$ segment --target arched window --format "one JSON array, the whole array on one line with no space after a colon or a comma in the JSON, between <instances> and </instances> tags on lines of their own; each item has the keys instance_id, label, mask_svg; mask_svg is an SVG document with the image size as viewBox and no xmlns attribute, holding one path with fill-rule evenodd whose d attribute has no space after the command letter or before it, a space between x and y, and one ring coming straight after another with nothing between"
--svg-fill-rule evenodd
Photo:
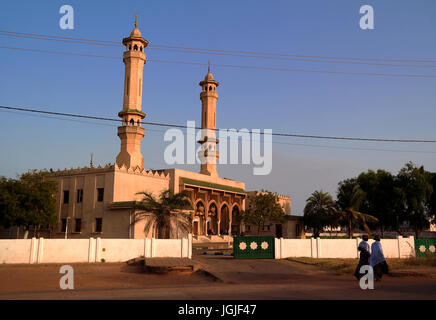
<instances>
[{"instance_id":1,"label":"arched window","mask_svg":"<svg viewBox=\"0 0 436 320\"><path fill-rule=\"evenodd\" d=\"M142 53L143 48L144 47L140 46L140 50Z\"/></svg>"},{"instance_id":2,"label":"arched window","mask_svg":"<svg viewBox=\"0 0 436 320\"><path fill-rule=\"evenodd\" d=\"M133 126L134 124L134 120L132 118L130 121L130 125Z\"/></svg>"},{"instance_id":3,"label":"arched window","mask_svg":"<svg viewBox=\"0 0 436 320\"><path fill-rule=\"evenodd\" d=\"M134 47L134 51L138 51L138 47L135 43Z\"/></svg>"},{"instance_id":4,"label":"arched window","mask_svg":"<svg viewBox=\"0 0 436 320\"><path fill-rule=\"evenodd\" d=\"M132 46L130 44L128 50L131 51L132 50Z\"/></svg>"},{"instance_id":5,"label":"arched window","mask_svg":"<svg viewBox=\"0 0 436 320\"><path fill-rule=\"evenodd\" d=\"M212 91L212 86L209 86L209 91Z\"/></svg>"},{"instance_id":6,"label":"arched window","mask_svg":"<svg viewBox=\"0 0 436 320\"><path fill-rule=\"evenodd\" d=\"M137 120L137 126L140 126L140 122L141 121Z\"/></svg>"}]
</instances>

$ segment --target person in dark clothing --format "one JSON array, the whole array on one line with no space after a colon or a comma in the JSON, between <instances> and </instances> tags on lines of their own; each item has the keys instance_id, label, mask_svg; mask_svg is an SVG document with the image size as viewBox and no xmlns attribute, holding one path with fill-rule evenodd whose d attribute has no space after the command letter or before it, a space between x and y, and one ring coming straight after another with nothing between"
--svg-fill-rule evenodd
<instances>
[{"instance_id":1,"label":"person in dark clothing","mask_svg":"<svg viewBox=\"0 0 436 320\"><path fill-rule=\"evenodd\" d=\"M360 252L360 257L359 262L356 268L354 275L359 281L361 278L364 274L360 274L360 270L363 265L370 265L370 255L371 257L369 250L368 237L369 236L365 235L361 238L363 239L360 243L358 247L358 251Z\"/></svg>"}]
</instances>

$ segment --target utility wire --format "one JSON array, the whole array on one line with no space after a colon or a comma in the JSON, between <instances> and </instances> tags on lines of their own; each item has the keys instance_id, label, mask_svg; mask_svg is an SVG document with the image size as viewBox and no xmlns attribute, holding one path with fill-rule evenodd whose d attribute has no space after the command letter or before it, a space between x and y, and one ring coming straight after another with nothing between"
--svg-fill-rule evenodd
<instances>
[{"instance_id":1,"label":"utility wire","mask_svg":"<svg viewBox=\"0 0 436 320\"><path fill-rule=\"evenodd\" d=\"M259 135L268 135L286 137L291 137L315 139L340 140L359 141L384 142L414 143L436 143L436 140L401 139L372 138L352 137L321 136L317 135L305 135L286 133L278 133L274 132L272 133L260 132ZM66 113L55 112L35 109L6 106L1 105L0 109L20 111L52 115L98 120L109 121L122 122L122 119L118 119L85 115ZM196 127L190 127L186 125L180 125L174 124L142 121L141 124L153 126L169 127L185 129L193 129L200 130L206 128ZM219 131L236 132L238 131L235 129L206 129L209 130L219 132Z\"/></svg>"},{"instance_id":2,"label":"utility wire","mask_svg":"<svg viewBox=\"0 0 436 320\"><path fill-rule=\"evenodd\" d=\"M324 56L314 55L289 54L287 53L277 53L253 51L228 50L212 49L191 47L173 46L154 44L151 43L149 46L155 48L178 49L212 52L234 53L241 54L266 55L272 56L287 57L315 58L322 59L338 60L371 61L398 62L427 63L436 63L436 60L420 59L408 59L392 58L388 59L384 58L369 58L347 57ZM62 37L58 36L15 32L4 30L0 30L0 33L13 34L18 35L43 37L55 39L63 39L98 43L103 44L113 44L120 46L119 41L113 41L89 39L82 38Z\"/></svg>"},{"instance_id":3,"label":"utility wire","mask_svg":"<svg viewBox=\"0 0 436 320\"><path fill-rule=\"evenodd\" d=\"M314 73L329 74L344 75L355 75L368 76L385 77L408 78L428 78L435 79L436 75L412 74L384 73L349 72L336 71L320 70L297 69L293 68L271 67L264 67L245 65L214 64L214 66L235 69L249 69L271 71L282 71L293 72ZM7 46L0 46L0 48L13 50L34 52L43 53L67 55L90 57L110 59L120 59L120 57L78 53L61 51L44 50L13 47ZM207 66L208 64L204 63L183 61L154 59L147 59L147 61L161 63L167 63L191 65L196 65Z\"/></svg>"},{"instance_id":4,"label":"utility wire","mask_svg":"<svg viewBox=\"0 0 436 320\"><path fill-rule=\"evenodd\" d=\"M413 153L432 154L436 154L436 151L420 150L408 150L390 149L368 148L351 147L341 146L318 145L310 144L290 143L286 142L276 141L271 141L271 143L276 144L292 146L317 148L338 149L348 150L365 151L390 152L401 153ZM94 122L82 120L65 118L61 117L44 115L36 114L27 114L20 111L0 110L0 112L4 112L35 117L49 119L59 120L80 123L96 125L104 126L108 126L114 128L118 127L117 125L113 124ZM153 134L156 132L163 133L167 132L165 130L153 129L148 129L149 134ZM251 140L241 138L242 142L243 141L251 142ZM191 135L196 136L196 133L191 133ZM263 143L270 143L267 141L263 141Z\"/></svg>"},{"instance_id":5,"label":"utility wire","mask_svg":"<svg viewBox=\"0 0 436 320\"><path fill-rule=\"evenodd\" d=\"M167 51L170 52L187 53L202 54L224 56L240 57L247 58L255 58L273 60L307 62L315 62L339 64L358 65L371 65L376 66L399 67L424 68L436 68L436 65L422 65L400 64L384 63L366 62L330 60L299 58L282 57L267 55L251 54L251 55L239 53L240 54L224 52L205 51L198 49L187 49L165 48L150 46L149 48L153 50ZM123 45L110 43L86 41L82 40L71 40L67 38L66 39L50 38L43 36L33 36L9 34L4 34L0 30L0 35L11 37L15 37L32 39L56 41L69 43L73 43L94 45L120 47L124 47Z\"/></svg>"}]
</instances>

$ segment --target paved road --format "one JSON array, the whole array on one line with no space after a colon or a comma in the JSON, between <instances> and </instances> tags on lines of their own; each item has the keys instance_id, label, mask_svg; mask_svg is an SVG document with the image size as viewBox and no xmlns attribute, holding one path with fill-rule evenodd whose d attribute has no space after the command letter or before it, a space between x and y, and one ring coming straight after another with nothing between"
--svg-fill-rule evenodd
<instances>
[{"instance_id":1,"label":"paved road","mask_svg":"<svg viewBox=\"0 0 436 320\"><path fill-rule=\"evenodd\" d=\"M122 264L73 264L75 272L75 289L67 291L59 289L60 265L42 265L0 266L0 299L184 299L247 299L251 300L260 299L436 299L436 279L422 278L403 278L385 277L382 282L376 284L375 290L361 290L353 276L339 276L319 270L315 267L287 261L269 260L235 260L230 257L220 256L194 256L195 261L203 265L204 269L218 277L220 281L203 274L176 274L160 275L140 273L138 269Z\"/></svg>"}]
</instances>

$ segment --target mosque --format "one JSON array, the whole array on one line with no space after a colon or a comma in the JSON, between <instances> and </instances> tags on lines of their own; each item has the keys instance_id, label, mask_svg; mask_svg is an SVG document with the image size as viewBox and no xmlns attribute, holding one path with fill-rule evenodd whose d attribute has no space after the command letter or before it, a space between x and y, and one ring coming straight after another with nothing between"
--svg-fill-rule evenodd
<instances>
[{"instance_id":1,"label":"mosque","mask_svg":"<svg viewBox=\"0 0 436 320\"><path fill-rule=\"evenodd\" d=\"M126 49L123 54L123 60L125 67L123 108L117 115L123 120L118 128L118 136L121 141L121 147L115 163L97 167L93 166L52 172L51 177L58 182L58 192L56 198L56 203L59 221L55 237L63 237L68 232L68 238L86 238L93 237L116 238L143 238L149 236L144 233L144 221L133 224L136 213L134 207L135 202L141 200L141 196L136 193L146 191L158 195L163 191L168 189L176 193L183 190L187 192L192 209L192 231L196 239L211 237L208 233L212 231L213 236L222 239L241 229L232 222L238 212L245 209L248 194L242 182L219 177L216 166L218 157L216 133L216 108L218 97L217 89L219 85L209 70L205 77L199 84L201 88L200 96L201 104L201 128L207 131L205 138L200 140L206 161L202 164L200 173L177 169L150 170L144 169L144 161L141 151L141 142L146 132L140 122L147 116L142 110L142 90L143 68L146 61L145 49L149 43L142 36L135 21L135 27L128 38L124 38L122 42ZM301 236L302 220L290 215L290 197L280 196L280 202L289 218L284 227L279 226L282 237L294 237ZM277 234L278 224L266 230ZM243 231L250 233L247 227Z\"/></svg>"}]
</instances>

